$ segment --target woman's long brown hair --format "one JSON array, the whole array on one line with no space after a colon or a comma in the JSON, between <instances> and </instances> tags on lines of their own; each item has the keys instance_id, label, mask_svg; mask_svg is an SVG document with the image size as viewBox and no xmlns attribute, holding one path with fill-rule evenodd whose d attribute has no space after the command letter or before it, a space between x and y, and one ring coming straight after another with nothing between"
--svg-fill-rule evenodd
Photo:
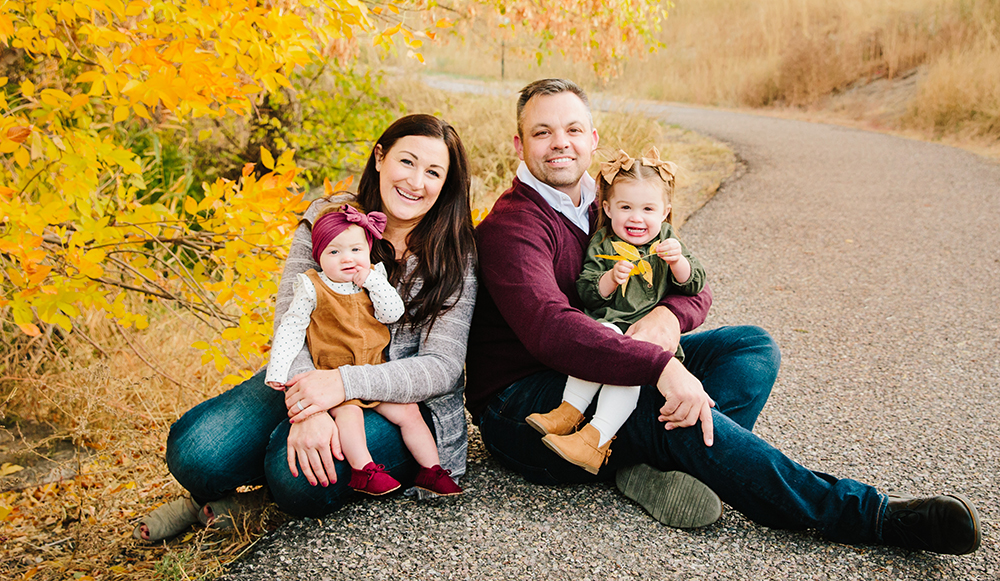
<instances>
[{"instance_id":1,"label":"woman's long brown hair","mask_svg":"<svg viewBox=\"0 0 1000 581\"><path fill-rule=\"evenodd\" d=\"M476 260L470 201L470 178L466 151L455 129L447 123L431 115L415 114L398 119L386 129L373 149L359 182L357 201L364 211L385 211L379 187L379 174L376 168L376 150L387 154L398 139L411 135L424 136L444 140L449 153L449 169L437 201L406 238L407 248L417 259L417 267L402 282L402 296L409 296L416 280L422 281L415 295L408 301L405 321L414 326L432 326L438 317L455 304L449 298L462 292L469 260ZM387 268L390 282L395 286L401 281L402 267L395 259L395 251L387 240L382 240L372 248L372 263L383 262Z\"/></svg>"}]
</instances>

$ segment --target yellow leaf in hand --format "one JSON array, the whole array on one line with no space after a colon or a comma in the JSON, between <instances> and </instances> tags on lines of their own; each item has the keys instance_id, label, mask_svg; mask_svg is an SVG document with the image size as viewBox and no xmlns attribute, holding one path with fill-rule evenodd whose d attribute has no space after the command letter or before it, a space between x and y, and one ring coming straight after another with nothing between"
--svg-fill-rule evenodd
<instances>
[{"instance_id":1,"label":"yellow leaf in hand","mask_svg":"<svg viewBox=\"0 0 1000 581\"><path fill-rule=\"evenodd\" d=\"M642 268L641 276L646 280L649 285L653 285L653 274L651 266L644 258L639 264Z\"/></svg>"},{"instance_id":2,"label":"yellow leaf in hand","mask_svg":"<svg viewBox=\"0 0 1000 581\"><path fill-rule=\"evenodd\" d=\"M612 245L617 252L621 255L623 259L633 262L640 260L641 256L636 248L632 245L622 241L612 241Z\"/></svg>"}]
</instances>

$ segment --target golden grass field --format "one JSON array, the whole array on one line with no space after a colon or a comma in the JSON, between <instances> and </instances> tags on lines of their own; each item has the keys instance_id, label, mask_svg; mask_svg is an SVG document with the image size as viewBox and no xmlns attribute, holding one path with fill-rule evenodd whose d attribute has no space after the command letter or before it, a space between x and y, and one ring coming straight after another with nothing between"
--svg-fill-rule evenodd
<instances>
[{"instance_id":1,"label":"golden grass field","mask_svg":"<svg viewBox=\"0 0 1000 581\"><path fill-rule=\"evenodd\" d=\"M168 543L151 545L131 539L135 519L183 493L162 462L169 425L192 406L227 389L220 382L225 373L200 362L200 352L190 346L208 332L187 315L162 306L151 308L149 329L122 329L97 313L82 317L76 330L65 341L48 343L45 337L27 342L10 335L0 339L14 347L0 361L0 421L0 475L0 507L0 579L191 579L218 574L223 564L241 555L262 533L286 520L273 506L264 503L233 532L194 530ZM383 88L388 94L405 96L404 112L429 112L445 118L458 129L471 158L474 175L474 206L487 209L511 181L518 164L511 140L515 130L514 104L509 98L460 96L433 91L413 80L393 79ZM603 114L594 119L606 137L602 153L622 146L635 155L653 144L682 167L675 204L679 223L713 194L722 179L733 171L736 161L729 148L697 135L631 115ZM62 475L59 481L38 485L39 479L51 473ZM245 363L252 370L264 364L264 356ZM234 349L231 360L241 359Z\"/></svg>"},{"instance_id":2,"label":"golden grass field","mask_svg":"<svg viewBox=\"0 0 1000 581\"><path fill-rule=\"evenodd\" d=\"M618 77L607 79L596 78L589 63L556 56L537 65L533 56L537 40L499 37L495 32L481 29L465 37L474 40L431 46L426 49L427 71L500 80L502 47L504 80L526 81L545 76L564 76L579 81L585 88L616 95L734 108L752 108L779 114L897 132L911 137L944 141L1000 158L1000 2L990 0L676 0L658 38L665 46L653 55L625 59Z\"/></svg>"}]
</instances>

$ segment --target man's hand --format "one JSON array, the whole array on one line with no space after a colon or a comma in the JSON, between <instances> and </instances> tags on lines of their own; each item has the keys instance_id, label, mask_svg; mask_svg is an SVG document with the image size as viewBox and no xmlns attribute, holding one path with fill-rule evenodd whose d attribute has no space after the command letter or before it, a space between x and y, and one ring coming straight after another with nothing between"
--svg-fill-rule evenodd
<instances>
[{"instance_id":1,"label":"man's hand","mask_svg":"<svg viewBox=\"0 0 1000 581\"><path fill-rule=\"evenodd\" d=\"M343 383L339 370L314 370L295 375L286 382L286 389L285 402L290 420L294 424L320 412L325 412L345 401L345 392Z\"/></svg>"},{"instance_id":2,"label":"man's hand","mask_svg":"<svg viewBox=\"0 0 1000 581\"><path fill-rule=\"evenodd\" d=\"M641 340L655 344L672 353L676 352L681 334L679 321L675 315L667 308L663 306L658 306L630 327L624 334L637 340Z\"/></svg>"},{"instance_id":3,"label":"man's hand","mask_svg":"<svg viewBox=\"0 0 1000 581\"><path fill-rule=\"evenodd\" d=\"M689 372L678 359L672 358L664 369L657 383L657 388L666 400L660 411L659 421L665 422L665 429L670 430L679 427L689 427L695 425L700 419L705 446L712 446L714 431L711 409L716 404L705 391L700 381Z\"/></svg>"},{"instance_id":4,"label":"man's hand","mask_svg":"<svg viewBox=\"0 0 1000 581\"><path fill-rule=\"evenodd\" d=\"M286 443L288 465L292 475L297 478L299 474L296 468L296 459L304 477L312 486L319 484L325 487L337 481L334 459L344 460L339 437L339 431L332 417L326 412L316 414L299 423L292 424Z\"/></svg>"}]
</instances>

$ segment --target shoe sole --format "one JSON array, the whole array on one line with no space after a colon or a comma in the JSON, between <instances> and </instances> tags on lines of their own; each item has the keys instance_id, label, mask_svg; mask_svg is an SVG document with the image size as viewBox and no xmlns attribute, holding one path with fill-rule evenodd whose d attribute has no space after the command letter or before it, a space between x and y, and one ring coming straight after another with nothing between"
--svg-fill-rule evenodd
<instances>
[{"instance_id":1,"label":"shoe sole","mask_svg":"<svg viewBox=\"0 0 1000 581\"><path fill-rule=\"evenodd\" d=\"M697 528L711 525L722 516L722 503L718 496L706 485L689 474L677 471L659 471L643 463L618 470L616 477L617 488L627 497L638 503L658 521L665 525L677 528Z\"/></svg>"},{"instance_id":2,"label":"shoe sole","mask_svg":"<svg viewBox=\"0 0 1000 581\"><path fill-rule=\"evenodd\" d=\"M543 435L547 435L550 433L539 423L537 422L530 416L526 418L526 423L531 427Z\"/></svg>"},{"instance_id":3,"label":"shoe sole","mask_svg":"<svg viewBox=\"0 0 1000 581\"><path fill-rule=\"evenodd\" d=\"M590 465L575 459L567 455L547 438L542 439L543 444L566 461L574 465L583 469L592 474L598 474L600 467L595 468Z\"/></svg>"},{"instance_id":4,"label":"shoe sole","mask_svg":"<svg viewBox=\"0 0 1000 581\"><path fill-rule=\"evenodd\" d=\"M386 495L397 490L401 488L401 485L397 485L397 486L393 488L380 493L371 492L366 490L357 488L353 488L356 492L363 493L368 495L377 497Z\"/></svg>"},{"instance_id":5,"label":"shoe sole","mask_svg":"<svg viewBox=\"0 0 1000 581\"><path fill-rule=\"evenodd\" d=\"M419 489L435 495L439 497L449 497L461 495L464 491L455 492L451 493L442 493L420 486L415 487Z\"/></svg>"}]
</instances>

